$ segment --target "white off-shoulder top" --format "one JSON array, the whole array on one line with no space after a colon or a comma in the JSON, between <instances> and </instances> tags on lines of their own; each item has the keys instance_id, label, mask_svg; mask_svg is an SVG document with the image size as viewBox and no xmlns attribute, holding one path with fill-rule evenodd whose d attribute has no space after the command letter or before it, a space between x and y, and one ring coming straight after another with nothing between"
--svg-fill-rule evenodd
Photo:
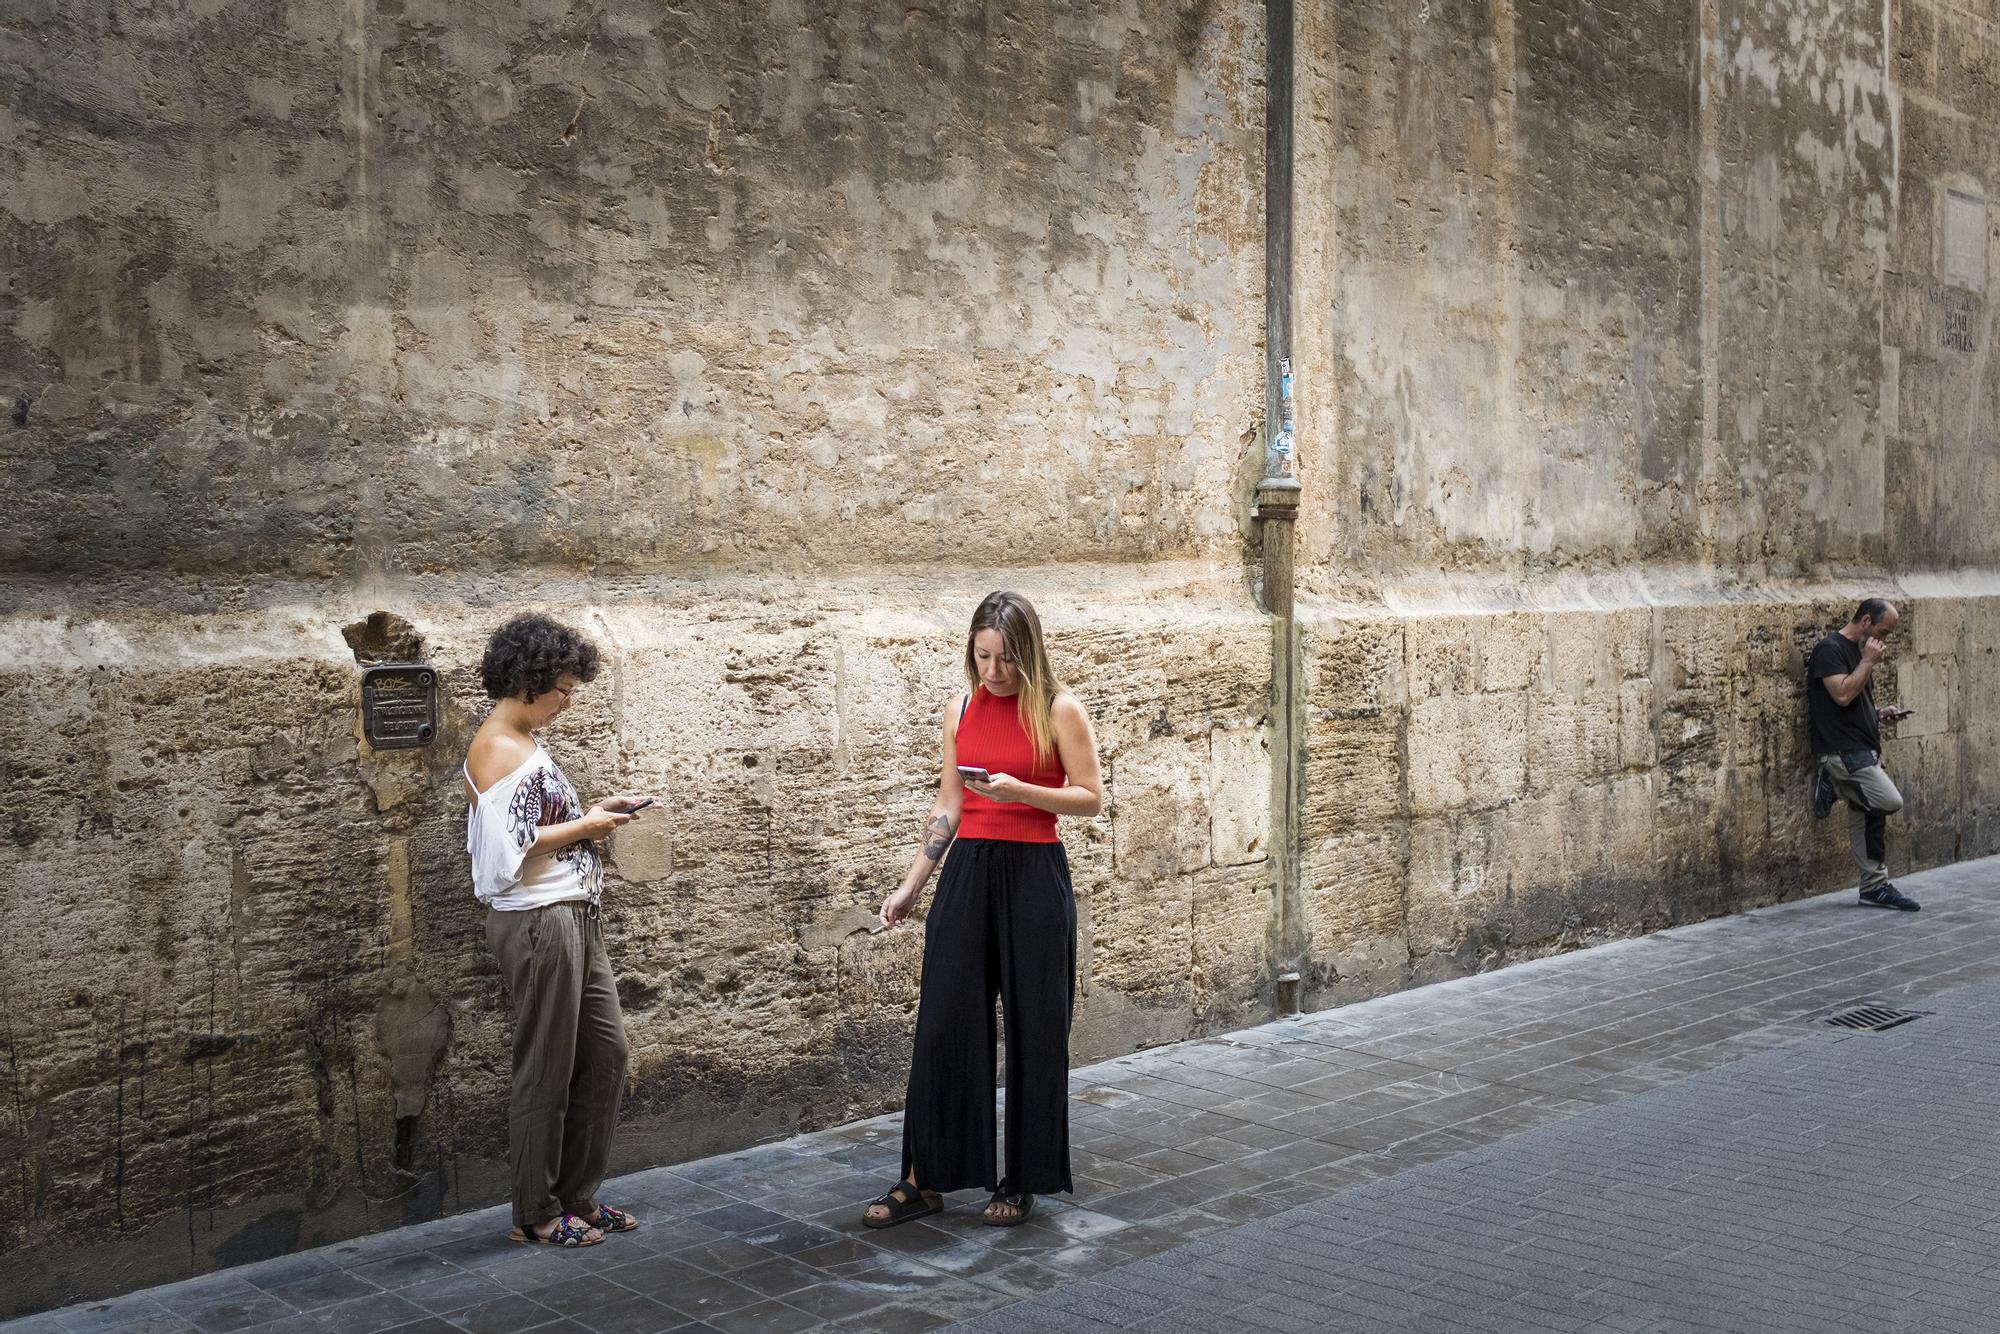
<instances>
[{"instance_id":1,"label":"white off-shoulder top","mask_svg":"<svg viewBox=\"0 0 2000 1334\"><path fill-rule=\"evenodd\" d=\"M480 793L466 770L467 785L478 794L469 807L467 841L476 898L494 908L506 911L525 911L569 900L586 899L595 904L601 899L603 870L600 853L587 839L537 856L526 855L541 827L580 818L584 812L576 790L538 741L534 752L521 766Z\"/></svg>"}]
</instances>

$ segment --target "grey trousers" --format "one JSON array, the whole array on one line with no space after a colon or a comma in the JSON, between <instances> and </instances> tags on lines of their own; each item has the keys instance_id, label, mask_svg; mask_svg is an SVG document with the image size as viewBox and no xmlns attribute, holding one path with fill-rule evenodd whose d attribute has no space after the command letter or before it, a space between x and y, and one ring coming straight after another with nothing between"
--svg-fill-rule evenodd
<instances>
[{"instance_id":1,"label":"grey trousers","mask_svg":"<svg viewBox=\"0 0 2000 1334\"><path fill-rule=\"evenodd\" d=\"M513 1074L509 1110L509 1146L514 1222L524 1228L588 1208L605 1174L629 1059L621 1009L595 909L578 899L524 911L489 909L486 928L489 945L498 961L514 1011Z\"/></svg>"},{"instance_id":2,"label":"grey trousers","mask_svg":"<svg viewBox=\"0 0 2000 1334\"><path fill-rule=\"evenodd\" d=\"M1851 850L1859 871L1859 889L1864 893L1888 882L1886 863L1886 816L1902 810L1903 798L1873 752L1858 751L1846 756L1835 755L1821 756L1818 761L1833 783L1838 798L1849 804L1848 820Z\"/></svg>"}]
</instances>

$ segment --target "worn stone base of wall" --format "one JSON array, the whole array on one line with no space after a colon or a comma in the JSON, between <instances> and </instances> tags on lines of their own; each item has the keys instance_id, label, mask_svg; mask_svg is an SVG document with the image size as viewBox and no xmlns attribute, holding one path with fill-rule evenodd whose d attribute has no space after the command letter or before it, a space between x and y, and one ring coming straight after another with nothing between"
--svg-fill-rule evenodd
<instances>
[{"instance_id":1,"label":"worn stone base of wall","mask_svg":"<svg viewBox=\"0 0 2000 1334\"><path fill-rule=\"evenodd\" d=\"M0 849L7 950L0 981L5 1040L0 1242L14 1275L0 1312L104 1294L503 1198L508 1012L469 887L458 763L484 706L476 681L485 635L515 604L472 606L435 591L420 596L237 612L16 614L0 622L0 730L10 827ZM941 716L958 689L965 620L985 590L877 580L864 586L536 587L530 599L596 637L605 668L545 738L588 799L627 788L662 792L666 807L612 840L606 916L635 1058L615 1166L621 1170L712 1153L889 1109L903 1096L921 947L920 930L870 934L875 909L908 864L935 788ZM1041 606L1058 667L1092 708L1106 766L1108 814L1067 824L1082 940L1079 1060L1252 1021L1266 1012L1263 943L1268 911L1270 632L1243 589L1181 570L1128 578L1010 574ZM395 630L361 624L378 609L407 619L444 683L444 735L425 751L374 752L359 739L357 652L389 651Z\"/></svg>"},{"instance_id":2,"label":"worn stone base of wall","mask_svg":"<svg viewBox=\"0 0 2000 1334\"><path fill-rule=\"evenodd\" d=\"M10 814L0 858L6 924L0 1173L9 1313L95 1296L502 1199L508 1015L464 865L459 758L482 710L475 670L485 634L512 607L433 589L328 608L301 600L264 610L15 614L0 622L0 742ZM1371 608L1310 602L1303 608L1301 882L1285 891L1310 930L1304 1002L1315 1008L1844 883L1851 876L1840 819L1815 826L1806 814L1801 654L1863 590L1822 586L1741 597L1705 583L1398 588ZM919 932L869 933L874 909L908 861L934 782L937 729L956 686L963 622L983 590L876 581L861 585L536 586L535 601L597 636L607 664L546 739L588 797L630 787L661 791L667 809L613 840L607 917L635 1057L616 1167L679 1161L893 1108L902 1097L920 958ZM1096 718L1107 775L1107 815L1067 824L1082 938L1077 1060L1254 1022L1270 1013L1271 634L1245 588L1192 569L1008 576L1041 604L1057 663ZM2000 850L2000 590L1970 578L1902 581L1907 620L1877 694L1918 706L1887 751L1910 805L1891 825L1898 869ZM358 739L356 654L389 651L395 634L363 623L377 609L406 618L445 683L445 734L429 750L376 753Z\"/></svg>"},{"instance_id":3,"label":"worn stone base of wall","mask_svg":"<svg viewBox=\"0 0 2000 1334\"><path fill-rule=\"evenodd\" d=\"M1609 579L1554 587L1435 586L1396 597L1404 612L1320 606L1305 612L1309 701L1303 895L1312 936L1306 1002L1321 1007L1852 882L1844 806L1817 825L1808 812L1810 761L1803 711L1803 654L1868 592L1889 592L1906 614L1877 682L1877 699L1918 709L1885 740L1885 762L1908 804L1890 823L1891 873L2000 851L2000 590L1984 577L1960 576L1834 589L1759 585L1754 596L1695 581Z\"/></svg>"}]
</instances>

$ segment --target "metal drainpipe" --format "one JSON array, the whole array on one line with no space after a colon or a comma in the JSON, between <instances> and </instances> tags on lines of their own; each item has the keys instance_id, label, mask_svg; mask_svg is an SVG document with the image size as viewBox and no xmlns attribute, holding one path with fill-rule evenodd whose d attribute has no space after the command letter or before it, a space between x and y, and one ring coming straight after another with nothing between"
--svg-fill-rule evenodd
<instances>
[{"instance_id":1,"label":"metal drainpipe","mask_svg":"<svg viewBox=\"0 0 2000 1334\"><path fill-rule=\"evenodd\" d=\"M1293 0L1266 0L1267 92L1266 119L1266 442L1265 479L1295 476L1292 455L1294 431L1291 406L1293 147Z\"/></svg>"},{"instance_id":2,"label":"metal drainpipe","mask_svg":"<svg viewBox=\"0 0 2000 1334\"><path fill-rule=\"evenodd\" d=\"M1303 730L1300 724L1298 638L1294 614L1294 534L1301 493L1293 452L1296 438L1292 366L1293 110L1294 29L1292 0L1266 0L1266 458L1255 507L1261 537L1263 605L1272 622L1272 773L1270 857L1273 898L1267 933L1267 958L1275 1014L1297 1013L1299 1005L1299 975L1305 962L1307 939L1297 840L1297 809L1302 798Z\"/></svg>"}]
</instances>

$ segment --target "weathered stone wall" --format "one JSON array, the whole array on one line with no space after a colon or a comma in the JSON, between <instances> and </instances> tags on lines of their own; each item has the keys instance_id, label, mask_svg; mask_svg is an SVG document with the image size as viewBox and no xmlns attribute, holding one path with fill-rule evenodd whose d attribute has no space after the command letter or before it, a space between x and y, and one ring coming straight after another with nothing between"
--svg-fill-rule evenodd
<instances>
[{"instance_id":1,"label":"weathered stone wall","mask_svg":"<svg viewBox=\"0 0 2000 1334\"><path fill-rule=\"evenodd\" d=\"M1303 538L1318 586L1373 598L1383 581L1466 573L1557 578L1631 564L1720 566L1739 581L1842 569L1995 563L2000 536L1985 522L1992 470L1971 466L1993 419L1986 278L1993 242L1994 23L1951 5L1752 0L1604 5L1585 0L1509 0L1486 4L1343 3L1319 51L1324 172L1306 183L1327 220L1323 260L1306 274L1332 319L1301 347L1314 474Z\"/></svg>"},{"instance_id":2,"label":"weathered stone wall","mask_svg":"<svg viewBox=\"0 0 2000 1334\"><path fill-rule=\"evenodd\" d=\"M403 606L447 684L444 736L429 750L374 752L357 738L355 659L324 605L198 617L13 618L4 637L11 837L0 849L8 916L8 1198L28 1206L8 1244L35 1254L28 1219L88 1215L102 1228L64 1241L71 1257L15 1290L27 1302L277 1251L503 1196L508 1013L467 877L458 760L482 710L476 664L499 607ZM607 668L546 738L583 792L659 790L667 807L612 839L606 920L635 1058L618 1166L674 1161L883 1110L902 1097L921 933L869 934L874 911L907 862L936 781L937 738L975 589L873 580L853 585L743 586L727 608L714 588L606 602L603 583L538 588L605 647ZM1054 570L1038 580L1057 663L1093 711L1105 760L1110 816L1067 829L1079 900L1081 993L1076 1050L1086 1058L1256 1018L1266 912L1268 633L1240 597L1184 577L1085 590Z\"/></svg>"},{"instance_id":3,"label":"weathered stone wall","mask_svg":"<svg viewBox=\"0 0 2000 1334\"><path fill-rule=\"evenodd\" d=\"M636 1056L619 1165L678 1159L888 1108L901 1098L920 939L863 930L916 846L966 617L992 586L1028 591L1101 730L1111 810L1070 829L1085 940L1077 1052L1087 1057L1260 1014L1267 906L1269 633L1248 594L1243 529L1262 391L1262 14L1213 5L525 4L296 0L123 8L33 0L0 22L0 223L8 317L0 326L11 419L0 431L6 794L0 1248L14 1271L0 1313L282 1250L502 1196L507 1016L468 889L457 764L480 709L472 676L486 632L513 609L545 606L601 638L607 670L549 739L586 792L658 785L670 808L614 842L610 921ZM425 753L374 754L357 738L357 659L341 632L379 610L406 618L450 686L446 733Z\"/></svg>"},{"instance_id":4,"label":"weathered stone wall","mask_svg":"<svg viewBox=\"0 0 2000 1334\"><path fill-rule=\"evenodd\" d=\"M21 427L5 434L11 495L35 499L0 540L10 565L61 575L373 576L555 565L601 572L959 561L974 536L1050 562L1237 550L1232 485L1261 393L1261 21L1257 11L1218 6L726 3L672 8L636 1L479 7L438 0L238 0L113 10L71 0L12 6L0 52L8 93L0 154L12 316L0 339Z\"/></svg>"},{"instance_id":5,"label":"weathered stone wall","mask_svg":"<svg viewBox=\"0 0 2000 1334\"><path fill-rule=\"evenodd\" d=\"M1309 1002L1326 1003L1835 884L1849 878L1843 828L1809 822L1801 654L1870 591L1900 598L1908 619L1876 690L1921 710L1888 744L1887 763L1911 800L1891 839L1897 866L1921 865L2000 849L1994 659L1996 562L1991 272L1997 228L1985 197L2000 173L2000 24L1958 5L1785 0L1629 5L1516 0L1486 4L1343 3L1308 21L1301 219L1301 469L1308 482L1299 537L1307 677L1300 906L1311 935L1301 960Z\"/></svg>"},{"instance_id":6,"label":"weathered stone wall","mask_svg":"<svg viewBox=\"0 0 2000 1334\"><path fill-rule=\"evenodd\" d=\"M1372 993L1844 881L1844 837L1806 820L1799 652L1866 590L1901 595L1910 619L1879 690L1920 706L1887 755L1911 802L1891 841L1900 867L2000 848L1990 271L1996 23L1941 1L1343 3L1299 7L1298 254L1302 801L1273 811L1273 641L1252 597L1246 510L1262 396L1262 12L1241 4L510 6L315 0L119 9L30 0L0 23L0 247L5 257L0 759L10 837L0 844L0 1079L2 1314L499 1199L508 1018L467 885L457 764L481 709L473 677L484 633L518 607L545 607L599 637L607 667L549 738L586 792L657 786L669 809L614 840L609 922L636 1054L619 1166L673 1160L893 1106L901 1092L920 942L864 928L912 848L966 613L994 585L1027 590L1101 732L1108 813L1067 827L1083 931L1079 1059L1260 1017L1273 971L1299 964L1311 1005ZM374 753L358 738L356 656L388 650L366 617L393 612L446 679L446 733L426 752ZM1304 957L1269 928L1286 907L1306 923ZM1300 851L1296 884L1267 855L1289 827Z\"/></svg>"},{"instance_id":7,"label":"weathered stone wall","mask_svg":"<svg viewBox=\"0 0 2000 1334\"><path fill-rule=\"evenodd\" d=\"M1360 609L1321 608L1309 618L1310 734L1304 895L1312 934L1309 998L1325 1005L1852 882L1843 807L1820 825L1808 813L1810 757L1800 705L1805 649L1844 620L1862 591L1768 587L1753 601L1702 594L1612 608L1527 606L1389 616ZM2000 850L2000 663L2000 601L1992 581L1911 580L1908 588L1871 583L1910 609L1876 691L1919 709L1886 740L1884 761L1909 803L1891 825L1891 874Z\"/></svg>"}]
</instances>

